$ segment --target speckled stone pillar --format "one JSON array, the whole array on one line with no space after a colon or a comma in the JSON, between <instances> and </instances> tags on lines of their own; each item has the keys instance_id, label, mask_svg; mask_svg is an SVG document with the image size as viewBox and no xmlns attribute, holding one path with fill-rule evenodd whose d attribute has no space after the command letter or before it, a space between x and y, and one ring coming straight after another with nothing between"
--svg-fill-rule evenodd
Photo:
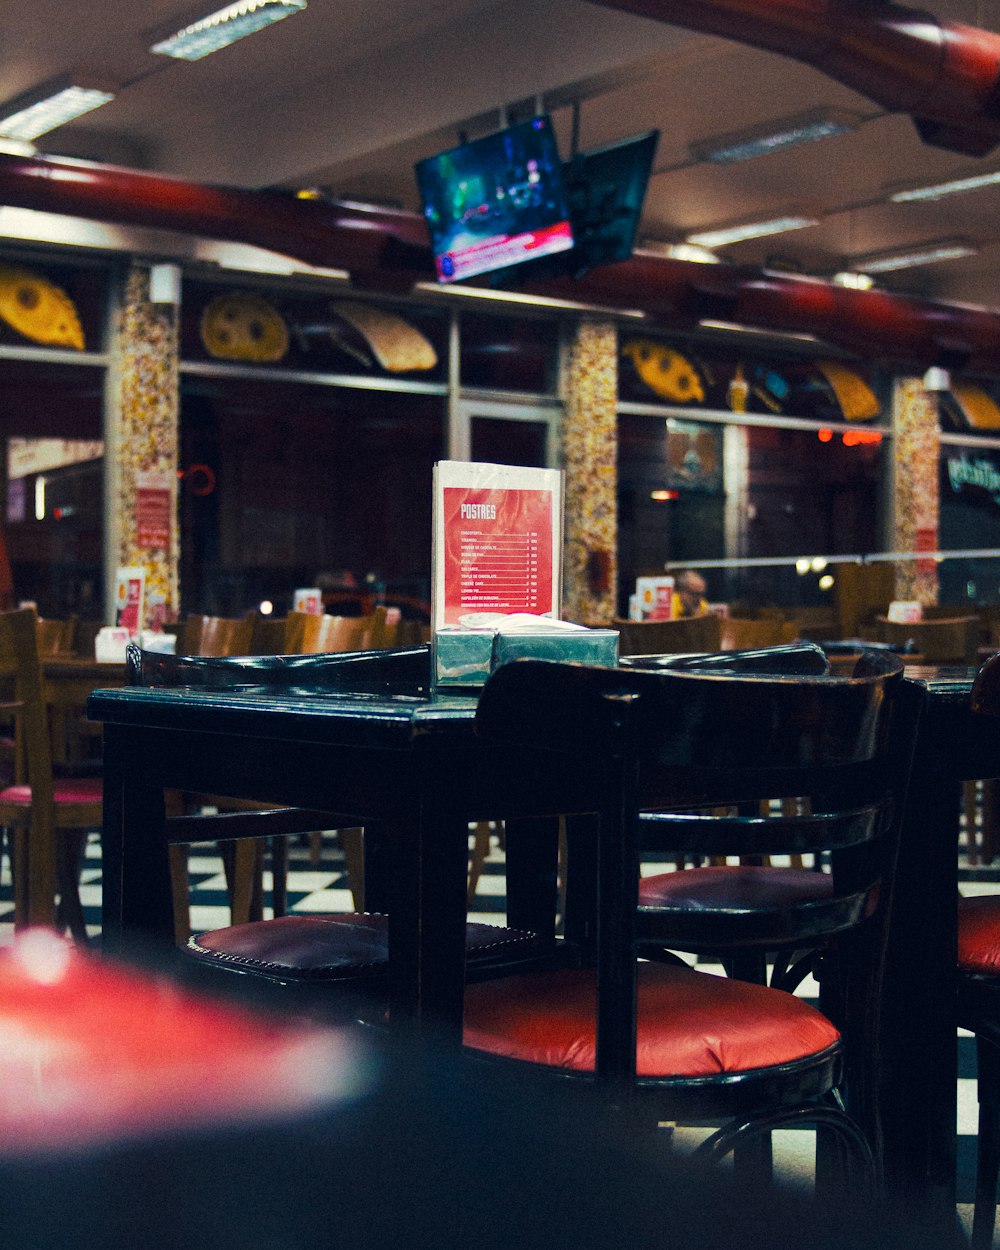
<instances>
[{"instance_id":1,"label":"speckled stone pillar","mask_svg":"<svg viewBox=\"0 0 1000 1250\"><path fill-rule=\"evenodd\" d=\"M115 461L109 473L117 563L123 566L143 566L146 571L146 624L159 601L168 620L174 618L179 608L177 494L179 385L176 309L149 303L149 269L136 266L128 274L120 317L113 370L111 449Z\"/></svg>"},{"instance_id":2,"label":"speckled stone pillar","mask_svg":"<svg viewBox=\"0 0 1000 1250\"><path fill-rule=\"evenodd\" d=\"M617 384L617 334L614 322L583 320L578 325L567 359L562 447L565 474L565 516L563 617L583 623L608 623L615 616L617 595L617 443L616 412Z\"/></svg>"},{"instance_id":3,"label":"speckled stone pillar","mask_svg":"<svg viewBox=\"0 0 1000 1250\"><path fill-rule=\"evenodd\" d=\"M894 454L894 520L893 549L899 551L930 551L938 548L940 444L937 403L935 396L924 389L920 378L897 378L893 390ZM895 573L895 597L902 600L916 600L925 605L936 604L938 599L938 569L934 560L897 562Z\"/></svg>"}]
</instances>

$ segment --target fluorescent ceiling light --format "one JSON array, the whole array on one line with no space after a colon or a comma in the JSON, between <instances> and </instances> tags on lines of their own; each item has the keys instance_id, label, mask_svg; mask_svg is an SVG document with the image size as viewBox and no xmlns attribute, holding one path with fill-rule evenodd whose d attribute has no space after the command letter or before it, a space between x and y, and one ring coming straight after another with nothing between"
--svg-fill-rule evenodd
<instances>
[{"instance_id":1,"label":"fluorescent ceiling light","mask_svg":"<svg viewBox=\"0 0 1000 1250\"><path fill-rule=\"evenodd\" d=\"M835 284L849 289L862 290L871 289L874 285L874 280L868 273L848 271L842 271L835 274L833 278Z\"/></svg>"},{"instance_id":2,"label":"fluorescent ceiling light","mask_svg":"<svg viewBox=\"0 0 1000 1250\"><path fill-rule=\"evenodd\" d=\"M707 140L690 145L689 151L693 159L715 163L731 163L751 159L804 143L850 132L859 124L860 119L857 115L833 110L814 110L798 117L778 120L765 126L751 130Z\"/></svg>"},{"instance_id":3,"label":"fluorescent ceiling light","mask_svg":"<svg viewBox=\"0 0 1000 1250\"><path fill-rule=\"evenodd\" d=\"M114 97L113 92L106 90L104 85L83 85L70 77L51 82L22 95L0 107L0 136L14 140L30 141L111 101Z\"/></svg>"},{"instance_id":4,"label":"fluorescent ceiling light","mask_svg":"<svg viewBox=\"0 0 1000 1250\"><path fill-rule=\"evenodd\" d=\"M946 240L929 244L904 252L880 255L859 259L856 265L860 271L871 273L887 272L975 255L979 249L963 240Z\"/></svg>"},{"instance_id":5,"label":"fluorescent ceiling light","mask_svg":"<svg viewBox=\"0 0 1000 1250\"><path fill-rule=\"evenodd\" d=\"M742 241L791 231L820 224L818 218L800 216L787 216L725 228L697 232L687 236L686 243L710 249Z\"/></svg>"},{"instance_id":6,"label":"fluorescent ceiling light","mask_svg":"<svg viewBox=\"0 0 1000 1250\"><path fill-rule=\"evenodd\" d=\"M720 258L706 248L687 243L677 243L671 244L653 240L643 240L639 246L634 249L634 255L642 255L700 263L717 264L722 263Z\"/></svg>"},{"instance_id":7,"label":"fluorescent ceiling light","mask_svg":"<svg viewBox=\"0 0 1000 1250\"><path fill-rule=\"evenodd\" d=\"M203 18L151 46L151 52L191 61L199 59L294 13L306 7L306 0L240 0Z\"/></svg>"},{"instance_id":8,"label":"fluorescent ceiling light","mask_svg":"<svg viewBox=\"0 0 1000 1250\"><path fill-rule=\"evenodd\" d=\"M889 196L890 202L899 203L927 200L936 200L953 194L971 191L1000 183L1000 171L975 175L917 188L897 191Z\"/></svg>"},{"instance_id":9,"label":"fluorescent ceiling light","mask_svg":"<svg viewBox=\"0 0 1000 1250\"><path fill-rule=\"evenodd\" d=\"M494 302L577 311L600 312L633 319L645 319L646 313L641 310L614 308L558 298L532 295L489 288L481 288L470 286L442 285L427 282L414 283L414 290L450 299L454 297L484 300Z\"/></svg>"},{"instance_id":10,"label":"fluorescent ceiling light","mask_svg":"<svg viewBox=\"0 0 1000 1250\"><path fill-rule=\"evenodd\" d=\"M750 326L738 323L714 319L700 319L698 325L703 329L724 331L724 332L800 342L817 343L823 341L811 333L772 330L762 327Z\"/></svg>"}]
</instances>

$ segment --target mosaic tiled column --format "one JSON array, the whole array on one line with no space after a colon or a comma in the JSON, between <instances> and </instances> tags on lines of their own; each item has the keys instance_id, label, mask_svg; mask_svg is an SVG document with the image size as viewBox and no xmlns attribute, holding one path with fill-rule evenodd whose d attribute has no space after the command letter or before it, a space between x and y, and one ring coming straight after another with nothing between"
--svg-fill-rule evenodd
<instances>
[{"instance_id":1,"label":"mosaic tiled column","mask_svg":"<svg viewBox=\"0 0 1000 1250\"><path fill-rule=\"evenodd\" d=\"M940 444L936 398L923 387L920 378L896 379L893 392L894 452L894 524L893 549L897 551L932 551L938 548L939 498L939 466ZM903 600L916 600L925 605L936 604L938 597L938 573L936 561L929 559L897 563L895 573L895 598Z\"/></svg>"},{"instance_id":2,"label":"mosaic tiled column","mask_svg":"<svg viewBox=\"0 0 1000 1250\"><path fill-rule=\"evenodd\" d=\"M586 623L610 622L616 611L617 561L617 332L613 322L584 320L578 325L567 361L562 451L566 476L563 615L568 619Z\"/></svg>"},{"instance_id":3,"label":"mosaic tiled column","mask_svg":"<svg viewBox=\"0 0 1000 1250\"><path fill-rule=\"evenodd\" d=\"M177 495L179 384L176 309L149 302L149 269L133 266L127 277L118 330L113 375L109 454L114 458L109 473L112 533L116 536L111 554L118 565L146 568L146 624L151 623L151 615L162 611L167 619L174 619L179 606Z\"/></svg>"}]
</instances>

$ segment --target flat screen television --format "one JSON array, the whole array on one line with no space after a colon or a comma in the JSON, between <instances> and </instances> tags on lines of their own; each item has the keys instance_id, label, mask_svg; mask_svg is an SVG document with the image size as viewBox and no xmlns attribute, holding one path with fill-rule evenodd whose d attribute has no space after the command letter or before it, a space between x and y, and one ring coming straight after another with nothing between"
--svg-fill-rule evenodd
<instances>
[{"instance_id":1,"label":"flat screen television","mask_svg":"<svg viewBox=\"0 0 1000 1250\"><path fill-rule=\"evenodd\" d=\"M535 261L517 268L507 268L490 276L491 285L509 288L530 280L567 276L578 277L596 267L628 259L632 253L659 138L658 129L579 154L564 163L562 173L574 240L572 249L551 259Z\"/></svg>"},{"instance_id":2,"label":"flat screen television","mask_svg":"<svg viewBox=\"0 0 1000 1250\"><path fill-rule=\"evenodd\" d=\"M544 114L416 163L416 174L432 244L439 282L452 282L570 249L574 241L562 178L562 167L550 119Z\"/></svg>"}]
</instances>

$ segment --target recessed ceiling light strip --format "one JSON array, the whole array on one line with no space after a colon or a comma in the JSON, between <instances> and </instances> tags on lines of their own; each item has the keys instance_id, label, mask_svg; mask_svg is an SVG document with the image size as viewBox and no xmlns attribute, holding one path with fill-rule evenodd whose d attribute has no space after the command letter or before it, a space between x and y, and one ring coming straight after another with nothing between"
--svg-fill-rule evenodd
<instances>
[{"instance_id":1,"label":"recessed ceiling light strip","mask_svg":"<svg viewBox=\"0 0 1000 1250\"><path fill-rule=\"evenodd\" d=\"M239 0L234 3L207 16L151 46L150 52L187 60L197 60L294 13L306 8L306 0Z\"/></svg>"},{"instance_id":2,"label":"recessed ceiling light strip","mask_svg":"<svg viewBox=\"0 0 1000 1250\"><path fill-rule=\"evenodd\" d=\"M687 236L686 243L710 249L756 238L797 230L819 224L819 218L800 216L783 216L783 217L728 227L697 232Z\"/></svg>"}]
</instances>

